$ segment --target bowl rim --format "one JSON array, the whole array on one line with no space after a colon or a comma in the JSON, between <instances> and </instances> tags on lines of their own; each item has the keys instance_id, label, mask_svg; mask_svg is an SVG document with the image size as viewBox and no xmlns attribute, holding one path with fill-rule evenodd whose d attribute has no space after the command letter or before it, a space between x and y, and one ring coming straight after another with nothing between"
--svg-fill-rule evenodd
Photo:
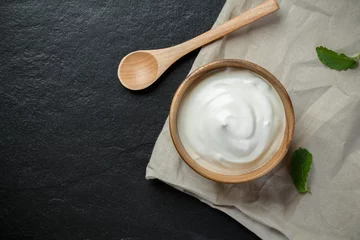
<instances>
[{"instance_id":1,"label":"bowl rim","mask_svg":"<svg viewBox=\"0 0 360 240\"><path fill-rule=\"evenodd\" d=\"M226 183L238 183L245 182L256 179L264 175L273 169L284 157L289 149L294 132L294 127L295 123L294 112L291 100L285 88L277 78L264 68L252 62L238 59L223 59L221 60L215 61L200 67L187 76L178 88L173 98L170 109L169 118L169 122L170 134L175 147L180 156L187 165L200 175L214 181ZM286 121L284 136L281 144L279 148L271 158L264 164L260 167L247 173L236 175L227 175L214 172L207 169L196 162L187 152L181 141L177 126L177 119L179 107L182 99L189 87L205 74L216 69L226 68L229 67L247 69L261 76L269 82L276 90L284 106Z\"/></svg>"}]
</instances>

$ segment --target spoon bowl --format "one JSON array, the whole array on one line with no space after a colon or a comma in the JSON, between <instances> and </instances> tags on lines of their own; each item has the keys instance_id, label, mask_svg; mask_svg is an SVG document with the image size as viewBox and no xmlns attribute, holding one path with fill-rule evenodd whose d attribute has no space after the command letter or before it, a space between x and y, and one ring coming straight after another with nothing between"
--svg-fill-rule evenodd
<instances>
[{"instance_id":1,"label":"spoon bowl","mask_svg":"<svg viewBox=\"0 0 360 240\"><path fill-rule=\"evenodd\" d=\"M146 51L137 51L129 54L123 58L119 65L118 72L118 77L122 84L127 88L131 90L140 90L145 88L149 86L157 80L158 66L158 61L150 52Z\"/></svg>"},{"instance_id":2,"label":"spoon bowl","mask_svg":"<svg viewBox=\"0 0 360 240\"><path fill-rule=\"evenodd\" d=\"M168 48L153 50L137 51L129 54L122 59L119 65L118 72L118 77L121 83L127 88L131 90L141 90L151 85L177 60L186 54L221 37L255 21L279 9L279 7L276 0L267 0L258 6L245 12L238 16L215 28L196 37L181 44Z\"/></svg>"}]
</instances>

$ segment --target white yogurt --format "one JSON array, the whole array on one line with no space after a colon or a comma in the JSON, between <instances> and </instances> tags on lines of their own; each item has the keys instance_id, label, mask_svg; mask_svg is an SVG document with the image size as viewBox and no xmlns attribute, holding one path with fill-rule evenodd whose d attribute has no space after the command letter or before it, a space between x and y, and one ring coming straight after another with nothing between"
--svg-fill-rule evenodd
<instances>
[{"instance_id":1,"label":"white yogurt","mask_svg":"<svg viewBox=\"0 0 360 240\"><path fill-rule=\"evenodd\" d=\"M285 124L285 111L281 100L275 89L264 79L251 71L231 68L215 71L206 75L204 79L189 90L181 103L178 115L178 129L181 140L189 155L200 164L212 171L224 174L238 174L253 170L264 164L278 149L283 139Z\"/></svg>"}]
</instances>

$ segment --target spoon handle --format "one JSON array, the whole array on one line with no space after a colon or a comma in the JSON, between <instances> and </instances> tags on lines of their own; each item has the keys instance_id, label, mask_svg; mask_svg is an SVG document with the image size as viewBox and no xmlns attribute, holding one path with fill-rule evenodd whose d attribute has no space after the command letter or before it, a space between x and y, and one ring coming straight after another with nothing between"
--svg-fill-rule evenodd
<instances>
[{"instance_id":1,"label":"spoon handle","mask_svg":"<svg viewBox=\"0 0 360 240\"><path fill-rule=\"evenodd\" d=\"M172 50L176 51L176 55L180 57L198 48L226 35L265 16L279 9L279 6L276 0L267 0L256 7L251 9L228 21L221 25L198 36L181 44L174 46Z\"/></svg>"}]
</instances>

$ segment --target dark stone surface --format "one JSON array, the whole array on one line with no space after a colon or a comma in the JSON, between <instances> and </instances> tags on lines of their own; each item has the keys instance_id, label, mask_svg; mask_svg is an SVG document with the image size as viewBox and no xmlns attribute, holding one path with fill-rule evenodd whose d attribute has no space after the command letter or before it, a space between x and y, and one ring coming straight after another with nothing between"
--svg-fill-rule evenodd
<instances>
[{"instance_id":1,"label":"dark stone surface","mask_svg":"<svg viewBox=\"0 0 360 240\"><path fill-rule=\"evenodd\" d=\"M145 169L154 144L168 113L171 99L177 87L187 74L198 52L186 56L165 73L160 82L142 92L131 92L122 87L117 79L116 70L120 59L130 51L170 46L195 36L211 27L225 0L169 0L157 1L153 0L63 1L48 0L30 1L7 0L0 3L0 155L0 239L201 239L257 239L255 235L224 214L158 181L148 181L144 179Z\"/></svg>"}]
</instances>

